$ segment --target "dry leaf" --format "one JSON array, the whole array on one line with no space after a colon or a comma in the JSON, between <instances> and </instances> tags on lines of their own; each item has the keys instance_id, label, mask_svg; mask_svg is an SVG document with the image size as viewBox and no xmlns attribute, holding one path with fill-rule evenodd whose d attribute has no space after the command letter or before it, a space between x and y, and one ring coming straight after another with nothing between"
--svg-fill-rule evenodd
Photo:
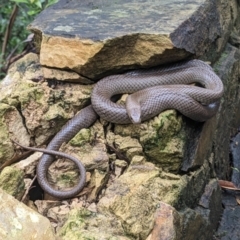
<instances>
[{"instance_id":1,"label":"dry leaf","mask_svg":"<svg viewBox=\"0 0 240 240\"><path fill-rule=\"evenodd\" d=\"M225 189L234 190L236 191L240 191L240 189L235 186L232 182L223 180L218 180L218 182L220 186L221 187Z\"/></svg>"}]
</instances>

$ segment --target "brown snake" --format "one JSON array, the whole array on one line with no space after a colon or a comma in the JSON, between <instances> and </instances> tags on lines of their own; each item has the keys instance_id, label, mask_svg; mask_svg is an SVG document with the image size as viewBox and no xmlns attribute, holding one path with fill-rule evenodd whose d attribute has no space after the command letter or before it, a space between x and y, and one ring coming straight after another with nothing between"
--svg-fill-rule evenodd
<instances>
[{"instance_id":1,"label":"brown snake","mask_svg":"<svg viewBox=\"0 0 240 240\"><path fill-rule=\"evenodd\" d=\"M219 105L219 101L223 93L223 86L222 82L209 65L199 60L190 60L166 66L143 70L132 71L124 74L119 74L106 77L99 81L94 87L91 98L92 104L83 109L68 122L56 135L49 144L46 150L27 147L27 149L31 149L35 151L40 151L45 153L40 160L37 167L37 176L40 186L49 194L58 198L71 198L80 192L85 184L85 170L78 166L80 170L81 179L77 185L70 190L66 191L55 190L48 182L47 177L47 172L48 168L55 158L47 154L58 155L51 150L57 151L64 142L68 142L80 129L88 127L94 123L99 116L107 121L120 124L128 124L132 122L138 123L141 121L145 121L155 116L166 109L176 109L188 117L196 121L205 121L213 116L217 112ZM110 100L113 95L124 93L135 93L128 96L126 106L117 104ZM193 83L198 83L203 87L189 86ZM70 155L64 154L64 157L72 159Z\"/></svg>"}]
</instances>

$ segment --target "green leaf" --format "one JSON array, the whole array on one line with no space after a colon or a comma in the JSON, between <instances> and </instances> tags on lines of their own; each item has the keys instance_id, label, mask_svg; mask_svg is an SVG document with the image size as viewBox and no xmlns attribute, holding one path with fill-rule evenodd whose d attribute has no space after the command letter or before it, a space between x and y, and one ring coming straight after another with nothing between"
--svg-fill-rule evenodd
<instances>
[{"instance_id":1,"label":"green leaf","mask_svg":"<svg viewBox=\"0 0 240 240\"><path fill-rule=\"evenodd\" d=\"M29 2L29 0L11 0L12 2L19 3L24 3L28 4Z\"/></svg>"},{"instance_id":2,"label":"green leaf","mask_svg":"<svg viewBox=\"0 0 240 240\"><path fill-rule=\"evenodd\" d=\"M46 6L44 7L46 8L58 2L58 0L50 0Z\"/></svg>"},{"instance_id":3,"label":"green leaf","mask_svg":"<svg viewBox=\"0 0 240 240\"><path fill-rule=\"evenodd\" d=\"M42 9L42 5L41 1L37 0L39 1L34 1L35 5L39 8Z\"/></svg>"},{"instance_id":4,"label":"green leaf","mask_svg":"<svg viewBox=\"0 0 240 240\"><path fill-rule=\"evenodd\" d=\"M38 10L29 10L27 13L31 16L35 15L41 11L40 9Z\"/></svg>"}]
</instances>

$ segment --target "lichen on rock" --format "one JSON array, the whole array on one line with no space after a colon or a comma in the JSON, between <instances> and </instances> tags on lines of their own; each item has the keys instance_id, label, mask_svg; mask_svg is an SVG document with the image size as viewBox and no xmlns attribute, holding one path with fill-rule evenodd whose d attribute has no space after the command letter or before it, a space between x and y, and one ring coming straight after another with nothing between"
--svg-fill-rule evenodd
<instances>
[{"instance_id":1,"label":"lichen on rock","mask_svg":"<svg viewBox=\"0 0 240 240\"><path fill-rule=\"evenodd\" d=\"M141 124L137 126L131 125L127 126L117 125L115 128L115 133L124 136L130 136L134 138L138 139L138 143L143 149L143 153L147 156L148 161L152 161L165 170L165 171L178 172L181 166L183 158L184 152L184 130L182 127L182 118L178 116L176 110L167 110L157 116L151 120Z\"/></svg>"},{"instance_id":2,"label":"lichen on rock","mask_svg":"<svg viewBox=\"0 0 240 240\"><path fill-rule=\"evenodd\" d=\"M75 240L80 239L92 239L90 240L105 239L129 240L133 238L125 236L124 230L122 226L120 221L111 216L111 214L105 215L101 214L97 214L86 209L83 208L79 210L75 209L70 212L68 219L64 225L58 233L62 240L69 239Z\"/></svg>"},{"instance_id":3,"label":"lichen on rock","mask_svg":"<svg viewBox=\"0 0 240 240\"><path fill-rule=\"evenodd\" d=\"M20 200L24 193L24 186L25 188L24 180L24 176L23 171L18 169L14 167L5 167L1 173L0 176L0 188L4 190L9 194L13 196L17 199Z\"/></svg>"},{"instance_id":4,"label":"lichen on rock","mask_svg":"<svg viewBox=\"0 0 240 240\"><path fill-rule=\"evenodd\" d=\"M8 126L5 119L8 112L13 110L14 108L9 106L8 104L1 103L0 106L0 163L3 164L6 159L10 159L14 154L14 149L11 142L9 138L9 135Z\"/></svg>"}]
</instances>

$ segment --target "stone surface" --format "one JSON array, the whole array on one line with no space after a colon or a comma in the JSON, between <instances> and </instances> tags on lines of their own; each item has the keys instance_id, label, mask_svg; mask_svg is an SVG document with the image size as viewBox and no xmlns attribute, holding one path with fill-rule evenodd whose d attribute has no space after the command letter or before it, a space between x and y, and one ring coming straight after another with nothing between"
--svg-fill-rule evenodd
<instances>
[{"instance_id":1,"label":"stone surface","mask_svg":"<svg viewBox=\"0 0 240 240\"><path fill-rule=\"evenodd\" d=\"M30 53L11 67L6 78L1 83L1 92L0 101L5 104L3 110L4 115L2 119L4 122L3 128L7 128L11 131L12 137L24 145L29 145L30 141L30 136L34 136L35 143L39 145L43 143L57 132L67 120L71 117L89 101L90 93L93 86L87 85L74 85L67 83L66 86L53 84L50 88L47 83L36 82L35 79L41 77L41 68L39 68L39 61L37 55ZM30 66L36 69L36 76L32 75L33 70ZM61 103L62 99L66 99L65 104ZM19 121L12 121L17 117ZM5 145L8 144L7 138ZM18 80L22 78L22 82Z\"/></svg>"},{"instance_id":2,"label":"stone surface","mask_svg":"<svg viewBox=\"0 0 240 240\"><path fill-rule=\"evenodd\" d=\"M181 230L180 224L180 220L181 220L180 216L174 208L169 205L162 202L159 205L159 210L156 211L155 218L155 222L152 233L151 234L147 239L148 240L152 240L167 239L171 240L180 239L182 238L180 228Z\"/></svg>"},{"instance_id":3,"label":"stone surface","mask_svg":"<svg viewBox=\"0 0 240 240\"><path fill-rule=\"evenodd\" d=\"M176 1L138 1L134 0L114 1L105 0L95 1L88 0L77 2L62 0L56 4L42 12L28 28L35 33L35 38L40 54L40 63L51 68L62 69L55 75L60 76L62 70L69 69L80 74L79 78L86 78L92 80L98 79L108 74L135 68L155 66L164 63L181 60L193 54L206 58L210 61L215 61L223 49L237 18L237 1L203 0L197 0L189 2L180 0ZM44 75L48 78L49 74Z\"/></svg>"},{"instance_id":4,"label":"stone surface","mask_svg":"<svg viewBox=\"0 0 240 240\"><path fill-rule=\"evenodd\" d=\"M44 69L43 67L43 74L45 79L54 80L58 80L70 82L77 82L85 84L90 84L94 82L87 78L82 76L75 72L71 72L57 69L53 69L45 67Z\"/></svg>"},{"instance_id":5,"label":"stone surface","mask_svg":"<svg viewBox=\"0 0 240 240\"><path fill-rule=\"evenodd\" d=\"M240 217L239 219L240 213L240 208L239 203L238 203L240 198L239 193L235 193L231 191L224 191L223 194L223 198L222 203L224 208L221 222L219 223L219 227L217 233L216 231L215 238L218 239L224 240L235 239L239 239L240 237L239 227Z\"/></svg>"},{"instance_id":6,"label":"stone surface","mask_svg":"<svg viewBox=\"0 0 240 240\"><path fill-rule=\"evenodd\" d=\"M233 136L230 147L232 160L232 166L233 170L232 171L231 182L235 184L236 187L239 187L240 185L240 176L239 172L240 168L240 146L239 148L240 142L240 134L238 133L234 138Z\"/></svg>"},{"instance_id":7,"label":"stone surface","mask_svg":"<svg viewBox=\"0 0 240 240\"><path fill-rule=\"evenodd\" d=\"M109 175L107 172L100 171L96 169L93 173L91 177L91 182L90 180L89 188L93 188L90 194L89 195L87 200L90 202L96 202L99 196L99 194L103 188L104 188L108 181Z\"/></svg>"},{"instance_id":8,"label":"stone surface","mask_svg":"<svg viewBox=\"0 0 240 240\"><path fill-rule=\"evenodd\" d=\"M229 163L230 159L229 160L230 144L229 146L230 137L236 133L239 127L240 119L240 111L239 106L240 102L239 79L239 69L240 50L230 45L227 45L226 48L221 57L216 65L215 69L217 73L221 78L224 84L225 90L220 109L217 115L217 120L216 129L213 140L214 142L213 152L214 154L214 161L211 163L219 179L229 179L231 171ZM224 129L224 131L221 130Z\"/></svg>"},{"instance_id":9,"label":"stone surface","mask_svg":"<svg viewBox=\"0 0 240 240\"><path fill-rule=\"evenodd\" d=\"M120 143L123 142L123 144L129 148L139 146L138 148L143 148L143 151L146 155L148 160L156 162L158 166L164 169L165 171L178 172L181 167L184 153L184 143L185 133L183 127L182 119L175 110L168 110L157 116L151 120L147 122L142 123L139 125L131 125L127 126L123 125L116 125L115 130L115 134L121 135L115 137L115 146L121 151L125 151L124 150ZM139 141L138 144L130 144L130 142L128 139L130 135L133 139L131 141ZM131 154L127 151L125 150L127 156ZM136 155L138 153L135 151L132 155ZM116 139L122 139L120 142Z\"/></svg>"},{"instance_id":10,"label":"stone surface","mask_svg":"<svg viewBox=\"0 0 240 240\"><path fill-rule=\"evenodd\" d=\"M149 121L136 126L130 125L122 126L109 123L100 119L88 129L83 129L68 143L60 149L81 159L87 170L87 183L82 192L74 200L37 203L39 211L53 219L52 224L61 239L158 239L158 234L164 232L166 239L211 239L219 220L221 212L221 199L216 177L224 179L230 174L229 155L229 142L230 134L235 133L240 122L239 103L239 66L238 31L240 24L239 1L208 0L188 1L155 1L89 1L73 2L63 1L41 13L30 27L35 33L39 54L30 54L13 65L4 81L0 83L1 92L0 97L0 128L6 141L5 146L1 141L0 164L15 153L9 138L13 137L27 145L38 145L48 141L61 127L64 123L89 102L92 86L84 84L91 83L108 74L141 67L145 68L190 57L198 57L212 63L214 69L224 82L225 90L218 114L206 123L200 124L187 119L174 110L165 111ZM77 175L76 169L65 160L54 162L50 169L51 180L54 184L60 179L60 188L65 188L67 183L73 185ZM65 170L62 176L56 168ZM70 80L82 84L65 83ZM125 96L119 101L124 103ZM63 81L61 85L56 79Z\"/></svg>"},{"instance_id":11,"label":"stone surface","mask_svg":"<svg viewBox=\"0 0 240 240\"><path fill-rule=\"evenodd\" d=\"M129 240L133 239L129 236L125 236L123 227L121 225L121 221L111 216L111 214L105 215L107 216L101 214L97 214L86 209L83 208L78 210L76 209L72 210L69 215L68 219L64 225L58 233L58 237L59 236L64 240L73 239L71 240L86 239L93 239L91 240L100 239L108 239Z\"/></svg>"},{"instance_id":12,"label":"stone surface","mask_svg":"<svg viewBox=\"0 0 240 240\"><path fill-rule=\"evenodd\" d=\"M229 37L231 32L233 29L238 17L239 11L238 6L236 1L209 0L210 1L201 1L201 5L200 5L196 12L192 13L191 17L187 19L170 35L173 42L176 47L183 48L192 53L208 61L213 62L219 57L224 49ZM183 8L187 7L184 3Z\"/></svg>"},{"instance_id":13,"label":"stone surface","mask_svg":"<svg viewBox=\"0 0 240 240\"><path fill-rule=\"evenodd\" d=\"M0 187L9 194L13 196L17 199L20 200L24 193L24 186L25 186L23 177L24 177L23 171L20 170L14 167L10 167L5 167L1 173L0 176Z\"/></svg>"},{"instance_id":14,"label":"stone surface","mask_svg":"<svg viewBox=\"0 0 240 240\"><path fill-rule=\"evenodd\" d=\"M0 155L0 163L2 164L7 160L5 159L10 159L13 157L14 153L14 148L9 138L8 126L6 122L6 117L9 111L14 111L14 108L13 108L8 105L1 102L0 107L0 137L1 141L0 142L0 150L1 148Z\"/></svg>"},{"instance_id":15,"label":"stone surface","mask_svg":"<svg viewBox=\"0 0 240 240\"><path fill-rule=\"evenodd\" d=\"M215 238L224 240L231 239L239 239L240 237L239 227L240 217L239 212L240 214L240 205L239 207L240 198L239 191L224 190L222 196L223 196L222 201L223 211L222 218L219 224L219 228L215 234ZM237 135L232 137L230 147L230 151L231 149L230 155L232 162L232 172L231 181L235 186L239 188L240 184L239 169L240 169L239 162L239 157L240 147L239 143L240 139L240 135L238 131Z\"/></svg>"},{"instance_id":16,"label":"stone surface","mask_svg":"<svg viewBox=\"0 0 240 240\"><path fill-rule=\"evenodd\" d=\"M212 178L206 186L197 206L193 209L187 208L183 211L179 213L182 219L182 227L183 225L182 234L182 239L186 239L193 240L195 239L204 240L209 238L209 236L212 236L216 229L218 225L218 220L222 214L221 195L221 191L217 181ZM203 231L199 231L199 229L206 229Z\"/></svg>"},{"instance_id":17,"label":"stone surface","mask_svg":"<svg viewBox=\"0 0 240 240\"><path fill-rule=\"evenodd\" d=\"M39 152L35 152L35 153L28 157L26 159L19 162L13 165L17 168L23 170L25 176L34 177L35 175L35 171L38 161L42 155L43 154Z\"/></svg>"},{"instance_id":18,"label":"stone surface","mask_svg":"<svg viewBox=\"0 0 240 240\"><path fill-rule=\"evenodd\" d=\"M1 217L0 226L0 238L8 240L15 239L43 239L54 240L56 239L48 219L42 216L33 210L29 208L22 203L19 202L11 196L9 195L0 188L0 219Z\"/></svg>"},{"instance_id":19,"label":"stone surface","mask_svg":"<svg viewBox=\"0 0 240 240\"><path fill-rule=\"evenodd\" d=\"M107 151L105 143L104 132L104 128L102 124L97 120L89 129L81 129L78 134L76 134L74 138L69 141L69 143L64 146L63 146L62 150L67 152L70 154L74 155L80 159L83 163L87 170L91 170L98 169L103 171L107 171L108 167L108 162L109 158L107 154Z\"/></svg>"}]
</instances>

